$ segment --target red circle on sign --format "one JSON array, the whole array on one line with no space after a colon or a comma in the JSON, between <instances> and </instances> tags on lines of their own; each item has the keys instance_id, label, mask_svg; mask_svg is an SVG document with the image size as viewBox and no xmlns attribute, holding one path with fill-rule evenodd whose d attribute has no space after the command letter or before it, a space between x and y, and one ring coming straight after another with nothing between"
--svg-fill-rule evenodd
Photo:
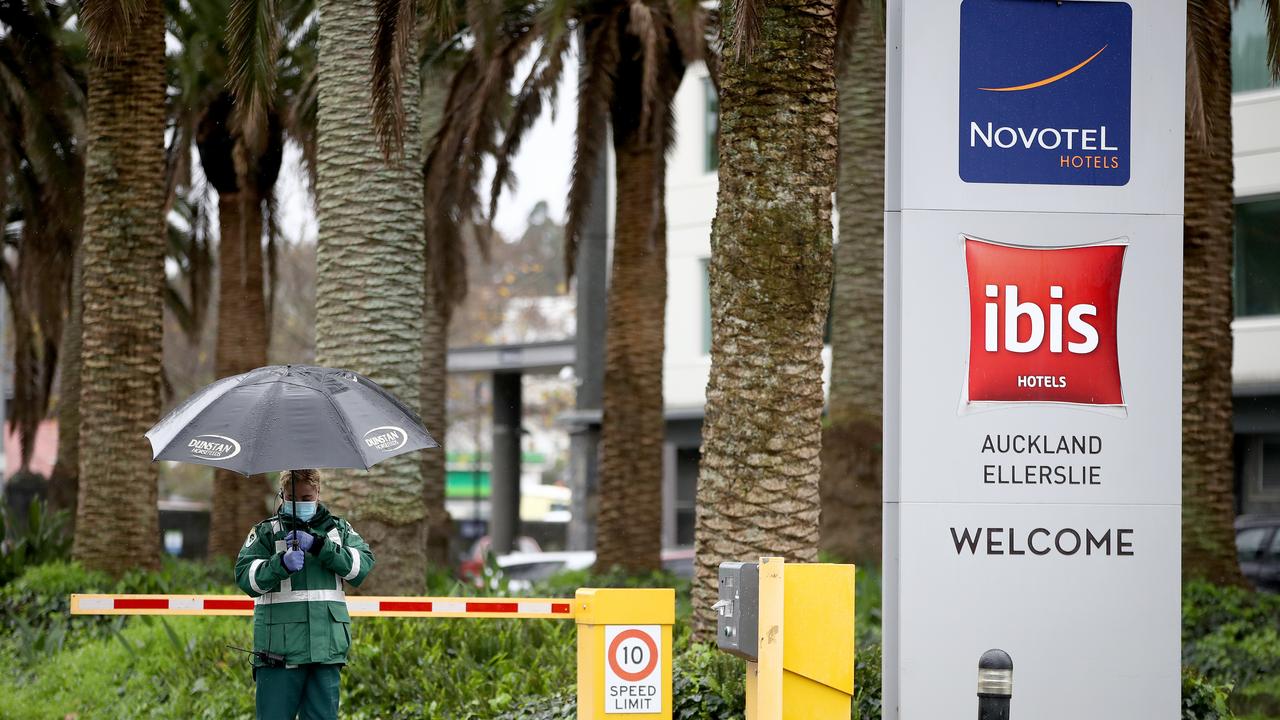
<instances>
[{"instance_id":1,"label":"red circle on sign","mask_svg":"<svg viewBox=\"0 0 1280 720\"><path fill-rule=\"evenodd\" d=\"M640 681L652 673L657 664L658 658L658 651L655 643L648 633L632 628L618 634L611 643L607 653L608 662L611 669L617 676L626 681L633 682ZM623 641L633 638L640 639L647 647L649 651L649 660L646 666L638 672L628 672L622 669L616 659L617 651Z\"/></svg>"}]
</instances>

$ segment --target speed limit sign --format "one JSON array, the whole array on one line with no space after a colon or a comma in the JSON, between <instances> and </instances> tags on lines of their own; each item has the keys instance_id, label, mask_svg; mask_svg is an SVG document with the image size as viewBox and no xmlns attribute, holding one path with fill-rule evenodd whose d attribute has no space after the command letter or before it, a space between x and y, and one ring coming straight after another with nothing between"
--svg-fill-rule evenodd
<instances>
[{"instance_id":1,"label":"speed limit sign","mask_svg":"<svg viewBox=\"0 0 1280 720\"><path fill-rule=\"evenodd\" d=\"M610 625L605 627L605 714L639 714L660 712L662 707L661 627L657 625L632 626Z\"/></svg>"}]
</instances>

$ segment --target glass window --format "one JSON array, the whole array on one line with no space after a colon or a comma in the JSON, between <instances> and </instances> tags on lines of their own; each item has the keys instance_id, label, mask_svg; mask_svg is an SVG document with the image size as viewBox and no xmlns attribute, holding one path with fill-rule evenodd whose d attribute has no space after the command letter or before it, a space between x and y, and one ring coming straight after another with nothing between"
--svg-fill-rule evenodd
<instances>
[{"instance_id":1,"label":"glass window","mask_svg":"<svg viewBox=\"0 0 1280 720\"><path fill-rule=\"evenodd\" d=\"M704 93L704 134L705 156L704 170L709 173L717 170L719 162L718 150L719 130L719 110L717 90L712 80L708 77L703 79Z\"/></svg>"},{"instance_id":2,"label":"glass window","mask_svg":"<svg viewBox=\"0 0 1280 720\"><path fill-rule=\"evenodd\" d=\"M1236 4L1232 17L1231 50L1232 92L1240 92L1263 89L1277 85L1270 73L1267 61L1267 34L1263 3L1256 0L1245 0Z\"/></svg>"},{"instance_id":3,"label":"glass window","mask_svg":"<svg viewBox=\"0 0 1280 720\"><path fill-rule=\"evenodd\" d=\"M1280 532L1276 532L1270 545L1267 555L1271 558L1280 559Z\"/></svg>"},{"instance_id":4,"label":"glass window","mask_svg":"<svg viewBox=\"0 0 1280 720\"><path fill-rule=\"evenodd\" d=\"M1271 531L1269 527L1256 527L1242 530L1237 533L1236 541L1239 560L1254 560Z\"/></svg>"},{"instance_id":5,"label":"glass window","mask_svg":"<svg viewBox=\"0 0 1280 720\"><path fill-rule=\"evenodd\" d=\"M1262 440L1262 466L1260 476L1260 485L1262 489L1271 490L1280 490L1280 435L1269 435Z\"/></svg>"},{"instance_id":6,"label":"glass window","mask_svg":"<svg viewBox=\"0 0 1280 720\"><path fill-rule=\"evenodd\" d=\"M1234 288L1236 316L1280 315L1280 198L1262 201L1242 202L1236 206L1234 242L1235 246Z\"/></svg>"}]
</instances>

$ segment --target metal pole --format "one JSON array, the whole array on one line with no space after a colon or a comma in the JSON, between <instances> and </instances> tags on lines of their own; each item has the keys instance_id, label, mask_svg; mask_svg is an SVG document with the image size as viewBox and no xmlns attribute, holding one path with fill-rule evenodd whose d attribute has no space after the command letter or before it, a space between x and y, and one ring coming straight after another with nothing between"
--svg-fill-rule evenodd
<instances>
[{"instance_id":1,"label":"metal pole","mask_svg":"<svg viewBox=\"0 0 1280 720\"><path fill-rule=\"evenodd\" d=\"M474 410L475 416L474 431L473 484L473 520L475 524L477 536L482 534L479 529L481 521L481 490L480 486L481 460L482 426L483 421L481 405L482 401L482 380L477 378L474 389Z\"/></svg>"},{"instance_id":2,"label":"metal pole","mask_svg":"<svg viewBox=\"0 0 1280 720\"><path fill-rule=\"evenodd\" d=\"M514 551L519 529L520 484L521 464L520 432L522 415L521 388L521 373L502 372L493 374L492 411L493 415L491 460L490 523L491 548L496 556Z\"/></svg>"},{"instance_id":3,"label":"metal pole","mask_svg":"<svg viewBox=\"0 0 1280 720\"><path fill-rule=\"evenodd\" d=\"M1012 691L1013 662L1009 654L999 649L991 649L982 655L978 664L978 720L1009 720Z\"/></svg>"}]
</instances>

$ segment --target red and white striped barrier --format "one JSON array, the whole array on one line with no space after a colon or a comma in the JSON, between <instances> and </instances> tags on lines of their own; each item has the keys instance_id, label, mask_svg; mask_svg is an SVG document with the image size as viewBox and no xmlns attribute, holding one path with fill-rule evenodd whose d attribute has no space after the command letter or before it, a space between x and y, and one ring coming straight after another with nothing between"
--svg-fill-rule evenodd
<instances>
[{"instance_id":1,"label":"red and white striped barrier","mask_svg":"<svg viewBox=\"0 0 1280 720\"><path fill-rule=\"evenodd\" d=\"M573 599L420 597L402 596L353 596L346 599L349 615L359 617L509 618L540 619L574 619ZM231 615L252 616L255 604L266 604L271 594L257 599L236 595L190 595L72 594L71 599L71 615L179 615L202 616ZM288 602L281 597L276 603Z\"/></svg>"}]
</instances>

